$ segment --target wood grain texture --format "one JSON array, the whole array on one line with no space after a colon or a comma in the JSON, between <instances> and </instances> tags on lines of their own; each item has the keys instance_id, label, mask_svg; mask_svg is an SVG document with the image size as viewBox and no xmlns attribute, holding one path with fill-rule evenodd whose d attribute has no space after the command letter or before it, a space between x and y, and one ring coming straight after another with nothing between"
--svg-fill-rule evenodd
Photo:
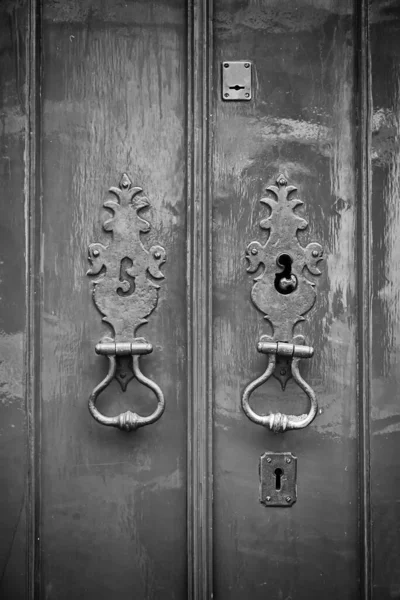
<instances>
[{"instance_id":1,"label":"wood grain texture","mask_svg":"<svg viewBox=\"0 0 400 600\"><path fill-rule=\"evenodd\" d=\"M240 3L218 0L215 4L215 81L214 152L213 273L215 421L214 436L214 512L215 596L222 598L356 598L359 592L357 449L357 381L356 372L357 292L354 239L356 234L355 175L356 132L354 115L355 23L352 2L304 1L285 3L274 1ZM302 365L302 374L317 392L321 413L309 428L277 436L251 423L240 410L240 397L245 385L264 371L266 362L255 350L260 335L271 331L250 301L251 277L247 274L243 251L248 243L263 236L258 223L269 214L259 201L280 171L298 188L310 226L300 239L321 242L326 256L324 273L317 283L317 302L306 323L298 329L315 349L314 357ZM258 502L258 459L264 451L290 451L298 457L298 501L291 509L267 509ZM254 101L244 103L224 102L220 100L219 71L221 60L252 60L254 67ZM271 381L254 395L253 406L259 412L279 411L300 414L306 408L305 398L291 382L283 393L277 381Z\"/></svg>"},{"instance_id":2,"label":"wood grain texture","mask_svg":"<svg viewBox=\"0 0 400 600\"><path fill-rule=\"evenodd\" d=\"M42 197L41 180L41 43L41 4L39 0L30 0L28 4L27 61L27 121L25 178L26 207L25 211L26 223L26 312L27 334L25 349L25 375L26 387L25 391L28 422L29 446L29 475L27 485L28 508L27 515L27 530L28 564L27 571L28 593L30 600L41 596L41 426L41 331L42 288L41 249Z\"/></svg>"},{"instance_id":3,"label":"wood grain texture","mask_svg":"<svg viewBox=\"0 0 400 600\"><path fill-rule=\"evenodd\" d=\"M188 359L190 366L188 381L188 549L188 584L187 597L191 600L205 600L212 597L212 401L212 305L211 259L212 255L210 223L211 219L211 175L210 148L211 142L210 123L212 72L212 44L211 33L212 3L208 0L195 0L189 4L188 21L188 220L187 304L188 308Z\"/></svg>"},{"instance_id":4,"label":"wood grain texture","mask_svg":"<svg viewBox=\"0 0 400 600\"><path fill-rule=\"evenodd\" d=\"M357 122L358 136L356 165L357 197L357 245L358 317L357 363L358 371L358 431L359 453L358 477L359 481L359 540L360 562L360 597L369 600L372 596L371 490L370 452L371 376L372 368L371 357L371 282L371 259L372 255L371 242L372 223L371 190L370 182L371 174L371 117L370 72L369 19L369 2L364 0L358 4L356 16L356 42L358 47L355 85L357 101Z\"/></svg>"},{"instance_id":5,"label":"wood grain texture","mask_svg":"<svg viewBox=\"0 0 400 600\"><path fill-rule=\"evenodd\" d=\"M390 1L383 2L373 1L370 6L370 33L372 120L372 208L371 221L372 237L371 241L372 255L372 368L371 385L372 389L371 408L371 510L373 553L372 560L373 578L372 599L379 600L390 598L400 598L400 507L399 500L400 478L400 406L399 401L400 365L400 281L399 276L400 244L399 240L400 224L400 188L399 169L400 147L400 92L399 81L400 50L399 43L400 21L400 9L398 2Z\"/></svg>"},{"instance_id":6,"label":"wood grain texture","mask_svg":"<svg viewBox=\"0 0 400 600\"><path fill-rule=\"evenodd\" d=\"M304 598L381 600L400 597L399 422L400 295L399 290L400 10L395 0L242 0L156 0L152 1L4 0L0 7L0 201L2 207L0 265L0 598L6 600L66 600L71 598L173 600ZM143 371L164 390L167 406L160 422L131 434L100 427L87 412L87 396L107 371L107 360L94 354L94 346L107 331L92 301L87 258L88 243L109 240L102 228L107 191L125 171L150 199L151 233L142 239L147 248L158 242L168 251L158 306L141 332L153 343L154 352L142 360ZM315 356L301 365L302 374L317 392L321 412L307 429L278 436L251 423L239 408L245 385L265 369L266 359L255 350L260 334L272 332L250 300L253 275L246 274L245 247L253 240L267 240L258 224L269 212L259 201L280 171L296 186L310 227L300 235L300 243L321 242L326 255L322 276L316 280L317 303L298 330L315 349ZM267 509L258 502L258 460L265 451L289 451L298 457L298 500L291 509ZM220 93L220 62L247 59L254 64L252 102L223 102ZM99 409L111 416L129 408L148 415L156 405L153 394L133 381L124 395L115 382L99 399ZM251 397L255 410L301 414L308 404L292 381L284 393L274 379Z\"/></svg>"},{"instance_id":7,"label":"wood grain texture","mask_svg":"<svg viewBox=\"0 0 400 600\"><path fill-rule=\"evenodd\" d=\"M27 478L29 470L28 426L24 351L26 341L25 254L25 145L28 128L26 84L27 30L28 12L26 3L2 2L0 8L0 176L1 189L0 198L1 211L0 240L0 598L22 600L28 598L28 583L26 575L28 571L26 530L28 510Z\"/></svg>"},{"instance_id":8,"label":"wood grain texture","mask_svg":"<svg viewBox=\"0 0 400 600\"><path fill-rule=\"evenodd\" d=\"M118 2L97 3L69 1L43 3L43 249L44 293L42 319L42 561L43 597L60 600L74 597L99 598L182 598L186 591L186 315L185 280L186 271L185 154L185 55L186 49L184 2ZM147 248L157 242L164 246L168 256L158 306L141 332L153 343L154 353L142 360L143 373L159 383L166 397L166 410L160 421L131 435L99 426L87 413L87 396L105 374L106 360L94 354L94 346L107 330L93 304L90 283L86 276L88 243L108 239L101 229L104 213L102 206L110 186L116 185L125 170L150 199L151 207L147 214L153 228L143 241ZM125 395L114 382L99 400L99 409L111 416L129 408L146 415L153 411L155 400L150 391L131 381Z\"/></svg>"}]
</instances>

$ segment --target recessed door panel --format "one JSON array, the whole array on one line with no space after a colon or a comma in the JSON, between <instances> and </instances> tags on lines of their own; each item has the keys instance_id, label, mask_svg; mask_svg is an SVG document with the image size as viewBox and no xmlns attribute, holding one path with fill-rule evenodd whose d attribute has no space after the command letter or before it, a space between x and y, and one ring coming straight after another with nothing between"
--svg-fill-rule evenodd
<instances>
[{"instance_id":1,"label":"recessed door panel","mask_svg":"<svg viewBox=\"0 0 400 600\"><path fill-rule=\"evenodd\" d=\"M215 3L214 40L214 67L216 74L222 61L248 60L252 62L254 86L252 102L222 102L216 89L214 100L214 235L213 289L214 405L214 460L215 594L222 598L306 597L356 598L359 568L357 526L358 512L356 402L356 378L357 294L354 238L356 229L355 153L356 143L354 106L355 24L352 3L310 5L305 2L278 3L272 2L236 4L221 0ZM310 223L299 236L305 245L318 239L324 249L324 268L317 284L317 299L305 322L294 329L315 349L313 359L301 361L301 373L316 392L320 410L314 422L305 429L276 434L247 420L241 410L240 399L246 384L265 371L267 358L257 352L257 340L273 332L262 312L256 311L250 297L254 277L263 272L247 273L244 255L247 244L253 240L265 245L269 232L258 224L272 213L270 208L259 200L267 196L266 187L273 185L281 172L298 188L297 196L306 203L296 211ZM259 458L266 452L292 452L297 458L297 502L288 508L269 507L259 501ZM279 382L272 378L254 392L250 402L257 414L281 413L298 414L308 412L307 398L291 379L283 392Z\"/></svg>"},{"instance_id":2,"label":"recessed door panel","mask_svg":"<svg viewBox=\"0 0 400 600\"><path fill-rule=\"evenodd\" d=\"M371 224L370 241L373 259L372 264L372 339L370 359L372 367L371 394L371 503L370 522L372 542L373 597L377 600L400 597L399 577L400 573L399 494L400 443L399 426L399 343L399 262L400 254L399 237L400 225L399 202L399 112L400 108L399 85L399 48L397 38L399 23L398 7L395 2L387 3L372 2L371 7L371 101L372 133L370 154L371 166Z\"/></svg>"},{"instance_id":3,"label":"recessed door panel","mask_svg":"<svg viewBox=\"0 0 400 600\"><path fill-rule=\"evenodd\" d=\"M186 266L185 182L186 168L184 156L185 132L185 16L183 3L175 3L160 14L158 3L88 3L74 2L43 3L43 266L42 361L41 482L41 532L42 588L49 598L93 597L99 598L130 598L133 591L138 598L182 598L186 585L186 528L184 515L186 503L186 364L185 357L186 301L184 293ZM160 422L131 433L103 427L92 418L87 408L88 396L109 370L107 357L95 355L95 345L112 330L101 318L92 299L92 289L85 272L89 269L88 250L90 242L111 243L112 233L103 230L102 223L112 215L102 204L113 196L107 190L118 183L124 172L128 174L134 186L141 187L151 206L140 213L153 226L142 242L149 248L161 240L169 255L157 309L137 334L148 337L154 347L153 355L141 358L144 375L158 382L164 393L168 409ZM133 380L125 391L114 381L100 397L96 406L109 417L129 410L149 416L158 404L152 392Z\"/></svg>"}]
</instances>

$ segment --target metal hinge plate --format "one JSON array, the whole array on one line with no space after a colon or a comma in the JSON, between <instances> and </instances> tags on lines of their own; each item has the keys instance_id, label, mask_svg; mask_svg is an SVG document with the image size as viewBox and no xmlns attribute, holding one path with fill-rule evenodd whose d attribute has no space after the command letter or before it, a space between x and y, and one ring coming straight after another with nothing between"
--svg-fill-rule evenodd
<instances>
[{"instance_id":1,"label":"metal hinge plate","mask_svg":"<svg viewBox=\"0 0 400 600\"><path fill-rule=\"evenodd\" d=\"M249 61L224 61L222 64L222 98L227 101L238 100L242 100L246 101L251 100L252 92L251 88L252 72L252 63Z\"/></svg>"},{"instance_id":2,"label":"metal hinge plate","mask_svg":"<svg viewBox=\"0 0 400 600\"><path fill-rule=\"evenodd\" d=\"M297 486L296 482L297 476L297 458L289 452L280 453L266 452L260 457L260 502L266 506L291 506L297 501Z\"/></svg>"}]
</instances>

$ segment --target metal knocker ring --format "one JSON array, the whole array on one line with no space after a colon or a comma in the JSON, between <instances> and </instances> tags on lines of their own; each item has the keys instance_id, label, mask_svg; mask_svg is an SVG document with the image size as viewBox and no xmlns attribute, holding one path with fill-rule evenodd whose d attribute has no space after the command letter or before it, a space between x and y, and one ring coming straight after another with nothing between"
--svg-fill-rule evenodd
<instances>
[{"instance_id":1,"label":"metal knocker ring","mask_svg":"<svg viewBox=\"0 0 400 600\"><path fill-rule=\"evenodd\" d=\"M311 357L314 353L313 348L307 346L282 343L260 341L258 345L258 351L268 355L268 361L266 370L261 376L249 384L245 389L242 398L242 408L248 418L255 423L269 428L276 433L288 430L301 429L309 425L314 419L317 413L318 405L314 391L312 389L301 376L299 370L299 361L303 358ZM278 413L272 413L268 415L259 415L251 408L249 402L251 394L259 387L268 381L275 371L277 355L284 356L292 356L291 365L292 376L301 389L305 392L310 401L310 408L309 413L297 416Z\"/></svg>"},{"instance_id":2,"label":"metal knocker ring","mask_svg":"<svg viewBox=\"0 0 400 600\"><path fill-rule=\"evenodd\" d=\"M113 235L109 244L95 243L90 244L88 260L91 266L86 274L97 277L93 283L93 300L103 318L112 328L114 337L106 337L95 346L96 353L107 356L109 361L109 370L102 382L96 386L89 398L89 412L98 423L128 431L132 431L155 422L161 417L165 408L164 396L159 386L144 375L140 368L140 356L146 354L150 354L154 348L143 338L137 337L136 332L138 328L147 323L147 318L157 306L159 286L155 281L165 278L159 268L166 262L166 251L161 245L154 245L148 249L142 244L141 235L149 232L150 224L138 213L149 206L149 200L142 193L142 188L134 186L127 174L123 174L117 187L110 187L111 198L106 200L103 205L111 214L103 223L103 230ZM96 407L97 398L114 378L120 383L122 390L126 391L128 383L133 377L154 392L158 402L156 409L151 415L144 417L129 410L114 417L106 417Z\"/></svg>"},{"instance_id":3,"label":"metal knocker ring","mask_svg":"<svg viewBox=\"0 0 400 600\"><path fill-rule=\"evenodd\" d=\"M303 203L296 195L297 188L288 184L286 177L280 173L276 180L276 185L267 187L267 197L261 199L261 203L269 208L269 214L260 223L260 228L269 231L265 244L255 240L249 243L246 250L247 272L257 273L251 292L252 302L265 316L272 328L272 336L262 336L258 345L258 351L268 355L267 367L264 373L245 388L242 398L242 408L249 419L258 424L268 427L275 432L304 428L312 422L318 412L318 406L315 393L300 375L299 368L299 359L312 357L315 350L305 344L304 335L294 333L297 325L306 320L304 316L310 311L316 301L315 281L309 278L310 274L316 276L322 274L318 266L323 256L323 249L319 243L312 242L305 246L298 240L298 231L308 228L308 223L297 210ZM250 396L255 390L269 379L273 374L280 382L284 390L290 375L306 394L310 402L309 413L297 416L278 413L267 415L259 415L249 405Z\"/></svg>"},{"instance_id":4,"label":"metal knocker ring","mask_svg":"<svg viewBox=\"0 0 400 600\"><path fill-rule=\"evenodd\" d=\"M138 381L153 391L157 397L158 403L157 407L153 413L146 417L141 416L129 410L114 417L108 417L102 414L96 407L96 402L99 395L111 382L116 375L117 365L117 357L120 353L113 354L100 350L107 344L101 343L96 346L96 352L99 354L107 354L109 361L109 369L107 374L103 381L94 389L90 396L88 405L90 413L97 422L104 425L116 427L122 430L129 431L133 431L143 426L152 424L158 420L164 412L165 406L164 396L159 386L148 378L144 376L140 369L140 355L149 352L138 352L132 355L132 370L134 375ZM131 347L139 344L129 344ZM115 343L110 345L118 346Z\"/></svg>"}]
</instances>

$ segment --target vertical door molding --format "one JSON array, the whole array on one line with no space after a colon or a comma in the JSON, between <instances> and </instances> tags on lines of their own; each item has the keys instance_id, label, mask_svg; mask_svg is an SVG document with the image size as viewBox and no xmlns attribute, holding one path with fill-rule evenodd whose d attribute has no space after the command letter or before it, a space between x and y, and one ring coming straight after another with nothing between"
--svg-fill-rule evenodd
<instances>
[{"instance_id":1,"label":"vertical door molding","mask_svg":"<svg viewBox=\"0 0 400 600\"><path fill-rule=\"evenodd\" d=\"M27 516L28 570L27 574L28 596L31 600L41 597L40 580L40 545L41 541L40 526L40 413L41 396L40 375L41 346L40 335L41 284L40 266L41 262L40 249L41 225L41 145L40 141L41 129L40 123L41 105L40 101L41 55L41 0L28 0L28 19L26 65L27 79L26 112L27 118L25 178L26 258L26 312L27 334L25 344L25 368L26 376L25 399L28 421L29 474L27 484Z\"/></svg>"},{"instance_id":2,"label":"vertical door molding","mask_svg":"<svg viewBox=\"0 0 400 600\"><path fill-rule=\"evenodd\" d=\"M370 384L372 371L371 358L371 342L372 338L371 325L371 263L372 259L371 244L372 237L371 226L370 153L371 137L371 117L369 39L369 12L367 0L363 0L358 4L357 25L357 40L358 58L356 83L358 84L357 104L358 138L358 219L357 252L358 274L358 386L358 429L359 451L359 526L360 564L360 597L366 600L370 600L372 596L371 575L372 577L370 486L370 424L371 390Z\"/></svg>"},{"instance_id":3,"label":"vertical door molding","mask_svg":"<svg viewBox=\"0 0 400 600\"><path fill-rule=\"evenodd\" d=\"M211 153L210 112L211 108L212 0L190 0L188 8L188 192L187 217L188 239L187 279L188 331L188 362L189 366L188 389L188 599L193 600L212 598L212 420L211 343L212 337L211 300L211 201L210 184L211 170L210 159Z\"/></svg>"}]
</instances>

